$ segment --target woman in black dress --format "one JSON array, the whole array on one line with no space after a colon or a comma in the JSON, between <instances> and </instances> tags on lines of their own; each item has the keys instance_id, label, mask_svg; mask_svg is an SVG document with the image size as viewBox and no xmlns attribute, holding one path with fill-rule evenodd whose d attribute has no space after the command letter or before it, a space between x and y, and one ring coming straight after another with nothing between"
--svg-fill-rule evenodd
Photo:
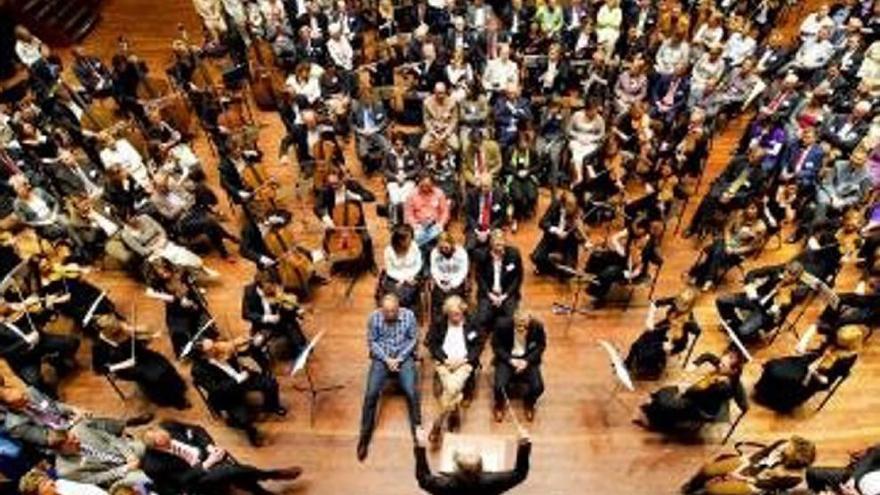
<instances>
[{"instance_id":1,"label":"woman in black dress","mask_svg":"<svg viewBox=\"0 0 880 495\"><path fill-rule=\"evenodd\" d=\"M860 326L849 325L841 328L817 349L803 354L773 359L765 363L763 373L755 386L754 397L755 401L777 412L789 412L807 401L817 392L828 389L837 379L846 377L857 360L857 354L864 335Z\"/></svg>"},{"instance_id":2,"label":"woman in black dress","mask_svg":"<svg viewBox=\"0 0 880 495\"><path fill-rule=\"evenodd\" d=\"M99 374L112 374L118 379L135 382L151 402L162 407L173 407L177 409L187 409L190 405L186 397L186 384L172 364L162 355L150 349L147 342L153 337L110 314L98 316L96 324L100 332L92 348L92 367Z\"/></svg>"},{"instance_id":3,"label":"woman in black dress","mask_svg":"<svg viewBox=\"0 0 880 495\"><path fill-rule=\"evenodd\" d=\"M708 353L700 356L693 363L698 366L705 363L711 364L713 369L682 391L678 386L666 386L651 394L651 401L640 406L645 418L635 422L652 430L667 433L697 431L705 424L714 422L724 417L730 400L735 400L740 410L744 412L748 409L747 397L740 380L745 358L735 349L730 349L720 357Z\"/></svg>"},{"instance_id":4,"label":"woman in black dress","mask_svg":"<svg viewBox=\"0 0 880 495\"><path fill-rule=\"evenodd\" d=\"M668 357L678 354L686 350L692 338L696 339L702 331L694 316L693 311L697 294L693 289L687 288L676 296L658 300L654 304L655 308L667 308L665 314L661 320L655 323L653 319L654 312L649 313L648 328L633 343L625 360L626 367L635 380L659 380L665 369Z\"/></svg>"}]
</instances>

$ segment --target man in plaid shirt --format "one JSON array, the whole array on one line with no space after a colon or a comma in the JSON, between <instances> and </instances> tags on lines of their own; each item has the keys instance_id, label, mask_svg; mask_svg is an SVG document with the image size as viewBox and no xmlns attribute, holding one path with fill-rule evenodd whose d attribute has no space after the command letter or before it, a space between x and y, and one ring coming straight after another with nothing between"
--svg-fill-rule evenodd
<instances>
[{"instance_id":1,"label":"man in plaid shirt","mask_svg":"<svg viewBox=\"0 0 880 495\"><path fill-rule=\"evenodd\" d=\"M418 386L418 376L414 360L414 352L418 339L417 319L411 310L400 307L398 298L392 293L383 297L380 308L372 312L368 320L368 342L371 359L362 414L360 438L357 448L358 459L362 461L366 458L369 444L375 424L378 400L390 375L397 373L401 387L406 395L412 433L421 423L420 400Z\"/></svg>"}]
</instances>

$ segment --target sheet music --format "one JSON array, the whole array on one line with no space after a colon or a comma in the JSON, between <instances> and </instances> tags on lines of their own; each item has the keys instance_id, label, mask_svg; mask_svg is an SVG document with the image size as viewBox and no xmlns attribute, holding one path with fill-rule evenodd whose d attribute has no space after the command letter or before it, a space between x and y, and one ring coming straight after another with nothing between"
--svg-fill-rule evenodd
<instances>
[{"instance_id":1,"label":"sheet music","mask_svg":"<svg viewBox=\"0 0 880 495\"><path fill-rule=\"evenodd\" d=\"M292 376L304 369L310 355L315 347L323 337L327 330L322 330L312 339L306 347L295 360L290 375Z\"/></svg>"},{"instance_id":2,"label":"sheet music","mask_svg":"<svg viewBox=\"0 0 880 495\"><path fill-rule=\"evenodd\" d=\"M738 337L733 331L727 323L727 322L721 319L721 324L727 333L730 339L743 355L747 361L751 361L752 357Z\"/></svg>"},{"instance_id":3,"label":"sheet music","mask_svg":"<svg viewBox=\"0 0 880 495\"><path fill-rule=\"evenodd\" d=\"M605 340L599 340L599 344L608 354L614 370L616 378L630 391L635 391L635 387L622 359L617 351L612 344Z\"/></svg>"}]
</instances>

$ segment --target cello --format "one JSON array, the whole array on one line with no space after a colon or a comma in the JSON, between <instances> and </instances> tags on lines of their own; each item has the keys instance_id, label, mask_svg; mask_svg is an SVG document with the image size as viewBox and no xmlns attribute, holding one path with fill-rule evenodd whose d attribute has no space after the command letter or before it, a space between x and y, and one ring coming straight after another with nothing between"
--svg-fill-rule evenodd
<instances>
[{"instance_id":1,"label":"cello","mask_svg":"<svg viewBox=\"0 0 880 495\"><path fill-rule=\"evenodd\" d=\"M347 197L344 201L334 206L331 215L334 226L328 230L325 239L325 249L334 260L341 262L355 262L363 257L365 247L364 240L358 231L362 230L363 214L360 204L350 201Z\"/></svg>"},{"instance_id":2,"label":"cello","mask_svg":"<svg viewBox=\"0 0 880 495\"><path fill-rule=\"evenodd\" d=\"M309 284L316 272L314 264L308 253L296 243L291 224L281 226L268 229L265 233L263 239L266 248L276 260L275 270L279 281L283 288L305 297L309 292Z\"/></svg>"}]
</instances>

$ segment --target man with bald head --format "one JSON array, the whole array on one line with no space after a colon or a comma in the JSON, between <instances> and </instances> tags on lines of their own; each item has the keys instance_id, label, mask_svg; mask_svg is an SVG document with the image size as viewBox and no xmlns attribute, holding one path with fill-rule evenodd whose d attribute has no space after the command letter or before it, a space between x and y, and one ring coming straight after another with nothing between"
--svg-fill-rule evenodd
<instances>
[{"instance_id":1,"label":"man with bald head","mask_svg":"<svg viewBox=\"0 0 880 495\"><path fill-rule=\"evenodd\" d=\"M360 437L357 449L357 457L361 462L366 458L375 423L378 401L388 379L393 375L397 375L402 389L406 397L412 431L421 424L420 400L418 386L418 376L414 359L418 336L417 322L414 313L406 308L401 308L397 295L387 294L381 300L380 307L371 313L367 325L369 350L371 361L367 381L362 414Z\"/></svg>"}]
</instances>

